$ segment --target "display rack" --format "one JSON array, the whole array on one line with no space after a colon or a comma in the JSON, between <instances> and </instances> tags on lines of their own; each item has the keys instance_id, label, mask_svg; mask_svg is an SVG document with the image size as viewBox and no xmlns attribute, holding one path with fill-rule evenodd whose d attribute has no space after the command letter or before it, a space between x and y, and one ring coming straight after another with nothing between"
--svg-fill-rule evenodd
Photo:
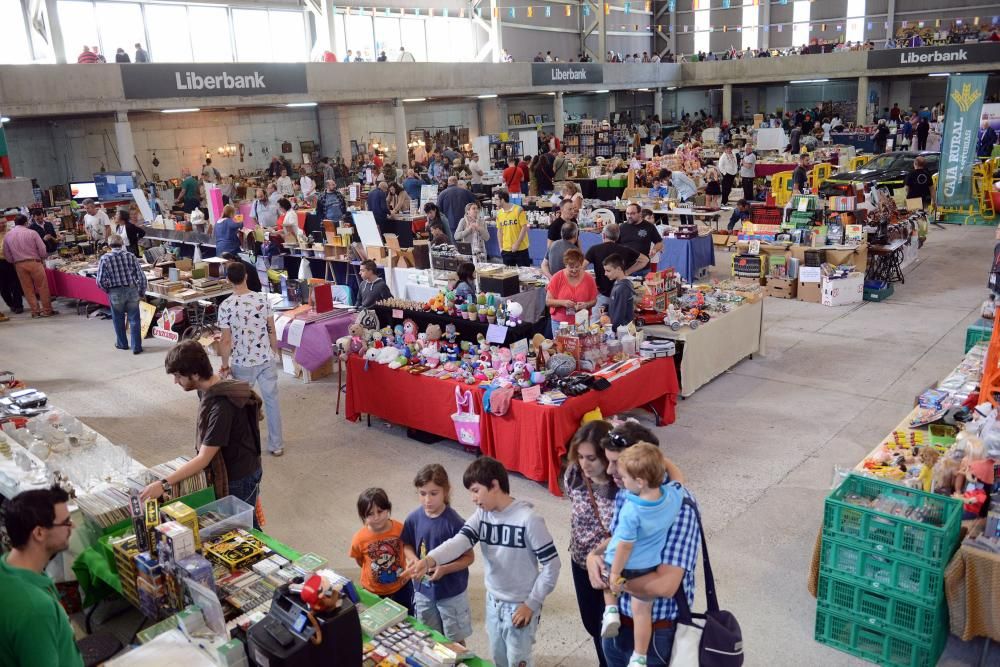
<instances>
[{"instance_id":1,"label":"display rack","mask_svg":"<svg viewBox=\"0 0 1000 667\"><path fill-rule=\"evenodd\" d=\"M523 146L524 142L520 140L502 140L496 135L490 135L489 140L489 155L492 168L502 168L506 166L508 160L513 157L520 160L524 154Z\"/></svg>"}]
</instances>

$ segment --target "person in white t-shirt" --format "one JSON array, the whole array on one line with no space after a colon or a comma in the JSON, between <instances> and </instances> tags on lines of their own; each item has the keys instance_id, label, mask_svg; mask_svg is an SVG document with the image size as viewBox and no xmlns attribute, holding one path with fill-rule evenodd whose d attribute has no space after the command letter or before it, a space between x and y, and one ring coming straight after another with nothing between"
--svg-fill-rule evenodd
<instances>
[{"instance_id":1,"label":"person in white t-shirt","mask_svg":"<svg viewBox=\"0 0 1000 667\"><path fill-rule=\"evenodd\" d=\"M276 181L277 191L281 196L286 197L294 196L294 188L293 183L286 169L281 169L281 176Z\"/></svg>"},{"instance_id":2,"label":"person in white t-shirt","mask_svg":"<svg viewBox=\"0 0 1000 667\"><path fill-rule=\"evenodd\" d=\"M300 168L300 175L299 182L301 194L303 198L307 199L315 193L316 189L315 181L308 175L305 165Z\"/></svg>"},{"instance_id":3,"label":"person in white t-shirt","mask_svg":"<svg viewBox=\"0 0 1000 667\"><path fill-rule=\"evenodd\" d=\"M226 264L226 274L235 291L219 306L218 325L222 331L221 348L222 365L219 370L221 376L231 375L235 379L246 381L260 392L263 401L268 433L267 449L272 456L283 456L282 426L278 393L278 379L275 362L280 356L273 314L266 294L251 291L246 284L246 266L239 261Z\"/></svg>"},{"instance_id":4,"label":"person in white t-shirt","mask_svg":"<svg viewBox=\"0 0 1000 667\"><path fill-rule=\"evenodd\" d=\"M91 199L86 199L83 203L86 212L84 216L84 223L88 238L94 241L105 242L111 222L106 212L103 208L99 208L95 202Z\"/></svg>"},{"instance_id":5,"label":"person in white t-shirt","mask_svg":"<svg viewBox=\"0 0 1000 667\"><path fill-rule=\"evenodd\" d=\"M413 54L401 46L399 52L397 59L397 62L415 62L415 58Z\"/></svg>"}]
</instances>

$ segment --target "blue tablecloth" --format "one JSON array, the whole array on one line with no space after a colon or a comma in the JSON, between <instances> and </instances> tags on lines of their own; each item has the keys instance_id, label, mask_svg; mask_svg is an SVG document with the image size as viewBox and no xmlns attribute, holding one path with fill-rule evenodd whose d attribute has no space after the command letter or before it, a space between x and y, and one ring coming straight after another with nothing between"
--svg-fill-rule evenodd
<instances>
[{"instance_id":1,"label":"blue tablecloth","mask_svg":"<svg viewBox=\"0 0 1000 667\"><path fill-rule=\"evenodd\" d=\"M831 136L832 143L838 145L854 146L860 152L874 153L874 141L869 133L837 133L833 132Z\"/></svg>"},{"instance_id":2,"label":"blue tablecloth","mask_svg":"<svg viewBox=\"0 0 1000 667\"><path fill-rule=\"evenodd\" d=\"M529 255L534 266L540 266L545 256L547 248L547 236L548 230L543 228L531 228L528 233L529 237ZM594 232L581 232L580 237L580 243L582 252L586 253L590 247L601 242L601 235ZM490 227L490 238L486 245L486 252L489 257L500 257L500 250L496 227Z\"/></svg>"},{"instance_id":3,"label":"blue tablecloth","mask_svg":"<svg viewBox=\"0 0 1000 667\"><path fill-rule=\"evenodd\" d=\"M674 268L686 283L693 282L695 275L703 268L715 265L713 244L710 234L692 239L682 239L666 238L657 266L658 270L670 267Z\"/></svg>"}]
</instances>

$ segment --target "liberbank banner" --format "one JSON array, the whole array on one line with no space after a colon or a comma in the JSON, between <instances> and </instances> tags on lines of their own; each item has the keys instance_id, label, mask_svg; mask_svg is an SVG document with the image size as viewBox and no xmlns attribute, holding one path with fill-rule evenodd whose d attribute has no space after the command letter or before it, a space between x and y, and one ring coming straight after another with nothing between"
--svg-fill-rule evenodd
<instances>
[{"instance_id":1,"label":"liberbank banner","mask_svg":"<svg viewBox=\"0 0 1000 667\"><path fill-rule=\"evenodd\" d=\"M572 84L591 84L603 82L603 65L595 63L532 63L532 85L538 86L547 85Z\"/></svg>"},{"instance_id":2,"label":"liberbank banner","mask_svg":"<svg viewBox=\"0 0 1000 667\"><path fill-rule=\"evenodd\" d=\"M122 65L121 70L125 99L141 99L183 97L250 96L308 93L305 64L243 63L191 64L165 64L147 63Z\"/></svg>"},{"instance_id":3,"label":"liberbank banner","mask_svg":"<svg viewBox=\"0 0 1000 667\"><path fill-rule=\"evenodd\" d=\"M1000 42L986 42L983 43L960 44L930 47L902 48L874 50L868 52L867 65L869 69L889 68L924 67L977 64L990 64L995 66L1000 59Z\"/></svg>"},{"instance_id":4,"label":"liberbank banner","mask_svg":"<svg viewBox=\"0 0 1000 667\"><path fill-rule=\"evenodd\" d=\"M939 207L958 208L967 206L973 202L972 191L972 165L977 161L976 152L981 113L988 77L987 73L967 75L953 75L949 76L938 179L937 203Z\"/></svg>"}]
</instances>

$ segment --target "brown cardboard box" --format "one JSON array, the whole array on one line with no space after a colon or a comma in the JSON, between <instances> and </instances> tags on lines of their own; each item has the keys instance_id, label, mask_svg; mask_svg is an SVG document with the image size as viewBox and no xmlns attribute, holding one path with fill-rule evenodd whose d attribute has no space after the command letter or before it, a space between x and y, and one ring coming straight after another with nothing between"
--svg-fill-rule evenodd
<instances>
[{"instance_id":1,"label":"brown cardboard box","mask_svg":"<svg viewBox=\"0 0 1000 667\"><path fill-rule=\"evenodd\" d=\"M804 282L798 281L797 292L797 300L814 303L821 303L822 295L821 282Z\"/></svg>"},{"instance_id":2,"label":"brown cardboard box","mask_svg":"<svg viewBox=\"0 0 1000 667\"><path fill-rule=\"evenodd\" d=\"M767 281L766 291L768 296L777 298L792 299L796 297L798 284L796 280L784 278L768 278Z\"/></svg>"},{"instance_id":3,"label":"brown cardboard box","mask_svg":"<svg viewBox=\"0 0 1000 667\"><path fill-rule=\"evenodd\" d=\"M766 282L764 278L734 277L733 280L736 283L740 285L744 285L756 287L764 286Z\"/></svg>"}]
</instances>

